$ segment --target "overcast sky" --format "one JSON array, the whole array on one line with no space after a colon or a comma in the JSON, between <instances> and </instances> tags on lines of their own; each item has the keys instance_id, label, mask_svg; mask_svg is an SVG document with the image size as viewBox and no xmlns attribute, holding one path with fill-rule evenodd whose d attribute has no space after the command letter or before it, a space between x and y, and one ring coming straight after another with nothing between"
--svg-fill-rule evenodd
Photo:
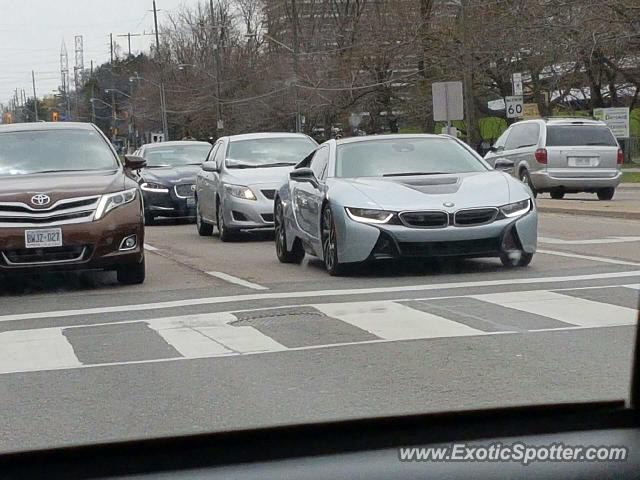
<instances>
[{"instance_id":1,"label":"overcast sky","mask_svg":"<svg viewBox=\"0 0 640 480\"><path fill-rule=\"evenodd\" d=\"M32 97L31 69L35 71L37 95L41 98L56 89L60 83L60 57L61 43L65 41L68 53L70 76L73 77L73 67L75 63L74 40L75 35L83 35L85 68L89 68L92 59L96 65L109 60L109 34L114 33L114 39L125 52L127 48L127 38L115 36L119 34L153 32L152 0L0 0L0 103L5 103L12 97L14 89L25 89L27 97ZM167 13L174 12L182 5L196 5L199 0L156 0L160 23ZM132 37L132 51L148 51L152 36Z\"/></svg>"}]
</instances>

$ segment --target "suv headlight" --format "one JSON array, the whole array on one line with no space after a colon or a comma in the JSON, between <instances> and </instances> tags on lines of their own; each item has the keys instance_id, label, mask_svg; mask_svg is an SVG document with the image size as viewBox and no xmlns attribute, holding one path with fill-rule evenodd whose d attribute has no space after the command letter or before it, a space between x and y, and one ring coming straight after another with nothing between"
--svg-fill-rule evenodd
<instances>
[{"instance_id":1,"label":"suv headlight","mask_svg":"<svg viewBox=\"0 0 640 480\"><path fill-rule=\"evenodd\" d=\"M136 198L137 188L132 188L124 191L103 195L100 199L95 213L94 220L97 220L104 217L107 213L116 208L131 202Z\"/></svg>"},{"instance_id":2,"label":"suv headlight","mask_svg":"<svg viewBox=\"0 0 640 480\"><path fill-rule=\"evenodd\" d=\"M531 202L530 198L525 200L505 205L500 208L500 212L506 217L511 218L518 217L523 215L531 210Z\"/></svg>"},{"instance_id":3,"label":"suv headlight","mask_svg":"<svg viewBox=\"0 0 640 480\"><path fill-rule=\"evenodd\" d=\"M243 199L248 200L257 200L256 196L250 188L245 186L227 184L225 187L226 191L232 196Z\"/></svg>"},{"instance_id":4,"label":"suv headlight","mask_svg":"<svg viewBox=\"0 0 640 480\"><path fill-rule=\"evenodd\" d=\"M365 209L346 207L344 207L349 217L353 220L364 223L381 224L388 223L393 218L394 214L393 212L374 209Z\"/></svg>"},{"instance_id":5,"label":"suv headlight","mask_svg":"<svg viewBox=\"0 0 640 480\"><path fill-rule=\"evenodd\" d=\"M140 186L141 189L145 191L159 193L168 193L169 189L163 185L157 183L151 182L143 182Z\"/></svg>"}]
</instances>

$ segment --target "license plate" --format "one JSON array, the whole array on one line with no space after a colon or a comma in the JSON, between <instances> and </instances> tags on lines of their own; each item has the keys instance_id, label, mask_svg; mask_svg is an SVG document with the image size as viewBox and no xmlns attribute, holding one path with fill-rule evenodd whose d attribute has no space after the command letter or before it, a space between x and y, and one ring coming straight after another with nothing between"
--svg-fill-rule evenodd
<instances>
[{"instance_id":1,"label":"license plate","mask_svg":"<svg viewBox=\"0 0 640 480\"><path fill-rule=\"evenodd\" d=\"M191 197L186 199L186 203L187 207L195 207L195 198Z\"/></svg>"},{"instance_id":2,"label":"license plate","mask_svg":"<svg viewBox=\"0 0 640 480\"><path fill-rule=\"evenodd\" d=\"M62 233L60 228L54 228L52 229L25 230L25 244L26 248L34 248L53 247L62 246Z\"/></svg>"},{"instance_id":3,"label":"license plate","mask_svg":"<svg viewBox=\"0 0 640 480\"><path fill-rule=\"evenodd\" d=\"M568 157L568 166L573 167L594 167L598 165L598 157Z\"/></svg>"}]
</instances>

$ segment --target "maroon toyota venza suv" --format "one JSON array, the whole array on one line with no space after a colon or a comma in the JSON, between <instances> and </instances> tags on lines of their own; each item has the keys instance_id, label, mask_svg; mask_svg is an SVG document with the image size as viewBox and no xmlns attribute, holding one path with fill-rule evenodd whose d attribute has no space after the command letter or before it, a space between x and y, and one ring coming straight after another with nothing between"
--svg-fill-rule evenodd
<instances>
[{"instance_id":1,"label":"maroon toyota venza suv","mask_svg":"<svg viewBox=\"0 0 640 480\"><path fill-rule=\"evenodd\" d=\"M144 166L144 160L137 157L127 157L123 165L108 140L95 125L84 123L29 123L23 124L0 125L0 274L66 270L116 270L118 282L126 284L143 283L145 276L143 202L138 186L131 172Z\"/></svg>"}]
</instances>

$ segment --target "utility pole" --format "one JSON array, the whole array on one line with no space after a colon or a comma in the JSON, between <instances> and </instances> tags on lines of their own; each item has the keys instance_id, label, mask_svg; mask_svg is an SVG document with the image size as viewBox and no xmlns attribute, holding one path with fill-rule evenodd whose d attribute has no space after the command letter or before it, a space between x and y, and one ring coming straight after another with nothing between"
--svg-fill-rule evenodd
<instances>
[{"instance_id":1,"label":"utility pole","mask_svg":"<svg viewBox=\"0 0 640 480\"><path fill-rule=\"evenodd\" d=\"M476 135L475 134L476 129L475 120L475 108L473 94L473 85L472 70L470 48L470 42L468 34L468 27L467 23L468 15L469 0L461 0L460 21L460 25L462 33L463 63L464 106L466 117L467 143L473 148L475 148Z\"/></svg>"},{"instance_id":2,"label":"utility pole","mask_svg":"<svg viewBox=\"0 0 640 480\"><path fill-rule=\"evenodd\" d=\"M111 139L115 141L116 123L116 115L115 94L113 89L115 88L113 69L114 51L113 37L113 33L110 33L110 65L111 87L110 91L111 95L111 109L112 113L111 126Z\"/></svg>"},{"instance_id":3,"label":"utility pole","mask_svg":"<svg viewBox=\"0 0 640 480\"><path fill-rule=\"evenodd\" d=\"M35 74L33 70L32 71L32 79L33 91L34 105L35 121L37 122L39 121L38 114L38 102L36 92Z\"/></svg>"},{"instance_id":4,"label":"utility pole","mask_svg":"<svg viewBox=\"0 0 640 480\"><path fill-rule=\"evenodd\" d=\"M127 37L128 45L128 54L129 58L132 54L131 47L131 37L134 36L138 36L147 35L149 34L132 33L128 32L127 34L121 34L116 36L121 37Z\"/></svg>"},{"instance_id":5,"label":"utility pole","mask_svg":"<svg viewBox=\"0 0 640 480\"><path fill-rule=\"evenodd\" d=\"M300 108L297 84L299 80L299 44L298 29L299 27L298 22L299 20L296 0L291 0L291 10L293 26L293 33L292 37L293 43L293 66L295 81L293 86L294 90L294 99L296 111L295 116L295 132L301 132L302 130Z\"/></svg>"},{"instance_id":6,"label":"utility pole","mask_svg":"<svg viewBox=\"0 0 640 480\"><path fill-rule=\"evenodd\" d=\"M222 116L220 85L220 75L221 71L220 67L219 48L218 42L220 37L218 33L221 26L216 22L213 3L213 0L210 0L210 13L212 28L216 36L216 42L213 46L213 56L216 84L216 131L224 129L224 122Z\"/></svg>"},{"instance_id":7,"label":"utility pole","mask_svg":"<svg viewBox=\"0 0 640 480\"><path fill-rule=\"evenodd\" d=\"M161 107L162 125L164 137L165 142L169 140L168 124L167 120L166 109L166 100L164 82L164 77L163 68L160 64L160 93ZM156 2L157 1L153 0L153 9L155 33L156 47L156 54L158 58L158 62L160 63L160 51L159 34L157 18L157 13Z\"/></svg>"}]
</instances>

